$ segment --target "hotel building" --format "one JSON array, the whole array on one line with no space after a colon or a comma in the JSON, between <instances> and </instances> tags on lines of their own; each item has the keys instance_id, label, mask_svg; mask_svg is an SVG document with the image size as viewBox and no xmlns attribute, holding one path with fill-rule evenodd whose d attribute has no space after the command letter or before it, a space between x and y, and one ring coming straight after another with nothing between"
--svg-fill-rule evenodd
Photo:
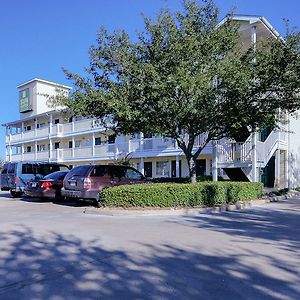
<instances>
[{"instance_id":1,"label":"hotel building","mask_svg":"<svg viewBox=\"0 0 300 300\"><path fill-rule=\"evenodd\" d=\"M4 124L6 131L6 161L39 161L60 162L72 165L96 163L103 164L113 163L125 157L130 158L130 163L148 177L188 177L188 167L183 153L174 140L161 136L152 136L141 133L137 133L131 136L116 135L111 131L102 126L97 119L78 117L69 115L60 108L54 109L48 106L48 96L54 96L58 91L68 93L71 87L36 78L22 84L17 87L19 91L20 119ZM198 158L197 165L197 175L225 175L234 180L263 181L266 186L274 186L278 188L299 186L300 167L300 122L294 117L288 116L288 124L275 131L250 135L246 141L242 143L226 140L219 141L215 144L209 143ZM279 35L265 18L257 16L235 16L234 21L239 23L242 42L246 49L251 44L271 36L279 39ZM199 136L196 145L201 142L201 136Z\"/></svg>"}]
</instances>

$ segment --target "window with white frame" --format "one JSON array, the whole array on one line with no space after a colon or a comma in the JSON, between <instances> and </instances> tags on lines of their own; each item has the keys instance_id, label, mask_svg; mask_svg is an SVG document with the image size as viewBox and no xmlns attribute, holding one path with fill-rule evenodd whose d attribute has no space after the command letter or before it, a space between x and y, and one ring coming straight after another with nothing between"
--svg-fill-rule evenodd
<instances>
[{"instance_id":1,"label":"window with white frame","mask_svg":"<svg viewBox=\"0 0 300 300\"><path fill-rule=\"evenodd\" d=\"M76 140L75 143L75 148L80 148L81 146L81 140Z\"/></svg>"},{"instance_id":2,"label":"window with white frame","mask_svg":"<svg viewBox=\"0 0 300 300\"><path fill-rule=\"evenodd\" d=\"M37 145L37 150L38 152L43 151L47 150L46 149L46 145L42 144L44 145Z\"/></svg>"},{"instance_id":3,"label":"window with white frame","mask_svg":"<svg viewBox=\"0 0 300 300\"><path fill-rule=\"evenodd\" d=\"M170 177L170 166L168 161L157 161L156 164L156 176L161 177Z\"/></svg>"},{"instance_id":4,"label":"window with white frame","mask_svg":"<svg viewBox=\"0 0 300 300\"><path fill-rule=\"evenodd\" d=\"M101 145L101 137L95 137L95 144L96 146Z\"/></svg>"}]
</instances>

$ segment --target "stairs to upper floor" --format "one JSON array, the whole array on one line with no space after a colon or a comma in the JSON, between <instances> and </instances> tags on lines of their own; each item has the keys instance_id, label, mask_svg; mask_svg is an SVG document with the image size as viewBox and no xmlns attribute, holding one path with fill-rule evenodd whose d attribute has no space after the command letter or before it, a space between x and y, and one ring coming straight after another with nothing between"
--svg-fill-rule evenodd
<instances>
[{"instance_id":1,"label":"stairs to upper floor","mask_svg":"<svg viewBox=\"0 0 300 300\"><path fill-rule=\"evenodd\" d=\"M286 132L281 130L274 130L276 131L271 131L264 141L256 140L256 148L253 142L252 136L251 134L245 142L235 142L221 141L217 143L218 168L222 168L230 179L236 181L253 181L253 172L254 158L256 155L256 167L265 168L276 150L287 150L287 143Z\"/></svg>"}]
</instances>

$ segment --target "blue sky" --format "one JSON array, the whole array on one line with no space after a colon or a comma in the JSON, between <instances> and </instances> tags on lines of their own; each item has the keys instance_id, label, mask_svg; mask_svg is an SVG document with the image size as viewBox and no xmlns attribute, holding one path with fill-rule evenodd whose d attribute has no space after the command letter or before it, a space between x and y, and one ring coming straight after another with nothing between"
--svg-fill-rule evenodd
<instances>
[{"instance_id":1,"label":"blue sky","mask_svg":"<svg viewBox=\"0 0 300 300\"><path fill-rule=\"evenodd\" d=\"M88 65L88 47L95 43L96 33L100 26L104 26L111 30L118 29L124 29L132 35L143 29L143 20L141 13L154 18L161 7L167 5L173 10L179 9L181 5L181 0L53 0L49 1L33 0L22 1L18 0L0 0L0 86L1 90L0 103L0 124L19 119L17 85L36 77L69 85L62 70L63 66L73 72L82 73L83 67ZM236 7L236 13L262 15L266 17L269 21L281 34L285 33L283 18L289 19L292 26L300 27L300 0L215 0L221 11L220 17L224 16L232 7ZM5 129L0 128L0 157L4 158L5 148Z\"/></svg>"}]
</instances>

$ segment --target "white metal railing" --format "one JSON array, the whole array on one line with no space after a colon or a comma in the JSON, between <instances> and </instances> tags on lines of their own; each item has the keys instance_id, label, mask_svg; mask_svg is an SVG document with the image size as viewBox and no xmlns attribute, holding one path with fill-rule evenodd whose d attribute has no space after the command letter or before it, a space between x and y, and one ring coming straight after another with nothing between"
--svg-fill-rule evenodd
<instances>
[{"instance_id":1,"label":"white metal railing","mask_svg":"<svg viewBox=\"0 0 300 300\"><path fill-rule=\"evenodd\" d=\"M23 161L31 161L35 160L35 152L26 152L28 153L23 153Z\"/></svg>"},{"instance_id":2,"label":"white metal railing","mask_svg":"<svg viewBox=\"0 0 300 300\"><path fill-rule=\"evenodd\" d=\"M45 150L47 151L41 151L36 153L37 160L48 160L49 158L49 151Z\"/></svg>"},{"instance_id":3,"label":"white metal railing","mask_svg":"<svg viewBox=\"0 0 300 300\"><path fill-rule=\"evenodd\" d=\"M217 150L218 162L223 163L243 162L247 162L251 161L252 157L252 153L251 152L252 148L252 144L251 142L247 140L247 141L243 143L239 142L227 142L229 141L219 142L217 145Z\"/></svg>"},{"instance_id":4,"label":"white metal railing","mask_svg":"<svg viewBox=\"0 0 300 300\"><path fill-rule=\"evenodd\" d=\"M67 123L65 124L61 124L62 126L62 132L65 134L72 133L73 131L73 127L72 123Z\"/></svg>"},{"instance_id":5,"label":"white metal railing","mask_svg":"<svg viewBox=\"0 0 300 300\"><path fill-rule=\"evenodd\" d=\"M116 151L116 145L114 144L105 144L103 145L99 145L95 146L94 151L94 156L97 157L103 157L108 155L110 156L114 156Z\"/></svg>"},{"instance_id":6,"label":"white metal railing","mask_svg":"<svg viewBox=\"0 0 300 300\"><path fill-rule=\"evenodd\" d=\"M35 136L40 138L43 137L47 137L49 133L49 127L44 127L42 128L36 129L36 134Z\"/></svg>"},{"instance_id":7,"label":"white metal railing","mask_svg":"<svg viewBox=\"0 0 300 300\"><path fill-rule=\"evenodd\" d=\"M29 130L31 131L25 131L23 134L23 138L21 139L26 140L35 138L35 130Z\"/></svg>"},{"instance_id":8,"label":"white metal railing","mask_svg":"<svg viewBox=\"0 0 300 300\"><path fill-rule=\"evenodd\" d=\"M93 157L92 152L92 147L90 146L91 147L87 147L75 148L74 151L74 157L79 158L91 158Z\"/></svg>"},{"instance_id":9,"label":"white metal railing","mask_svg":"<svg viewBox=\"0 0 300 300\"><path fill-rule=\"evenodd\" d=\"M10 160L13 162L21 161L22 159L22 154L12 154Z\"/></svg>"},{"instance_id":10,"label":"white metal railing","mask_svg":"<svg viewBox=\"0 0 300 300\"><path fill-rule=\"evenodd\" d=\"M16 142L22 140L22 134L20 133L16 134L12 134L11 137L11 142Z\"/></svg>"},{"instance_id":11,"label":"white metal railing","mask_svg":"<svg viewBox=\"0 0 300 300\"><path fill-rule=\"evenodd\" d=\"M264 142L258 141L257 144L257 159L258 161L263 163L263 164L267 163L273 154L274 152L274 147L277 147L279 141L281 137L281 132L279 131L272 131Z\"/></svg>"},{"instance_id":12,"label":"white metal railing","mask_svg":"<svg viewBox=\"0 0 300 300\"><path fill-rule=\"evenodd\" d=\"M221 163L252 162L252 149L253 145L251 136L250 136L244 143L240 143L227 141L221 141L217 144L218 162ZM264 142L258 141L256 145L257 161L263 165L265 165L269 160L274 153L278 146L279 142L286 143L286 135L283 135L283 131L275 130L277 131L272 131Z\"/></svg>"}]
</instances>

